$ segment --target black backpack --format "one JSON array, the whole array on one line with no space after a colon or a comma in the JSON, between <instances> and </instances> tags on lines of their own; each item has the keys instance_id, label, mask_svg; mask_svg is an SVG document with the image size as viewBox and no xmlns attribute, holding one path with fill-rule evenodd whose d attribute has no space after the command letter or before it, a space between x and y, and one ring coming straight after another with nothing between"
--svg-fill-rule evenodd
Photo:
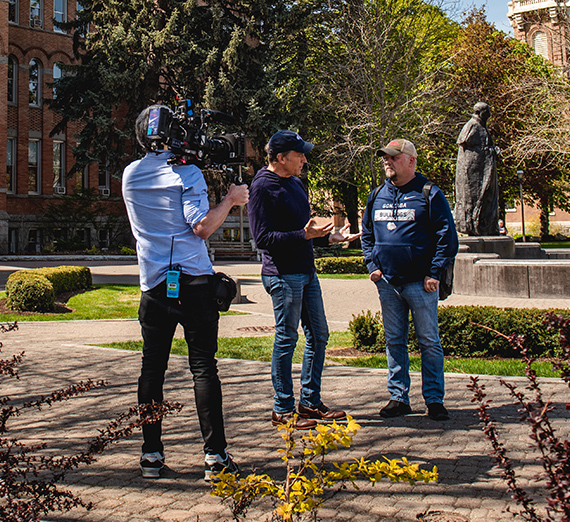
<instances>
[{"instance_id":1,"label":"black backpack","mask_svg":"<svg viewBox=\"0 0 570 522\"><path fill-rule=\"evenodd\" d=\"M443 270L441 275L439 289L439 300L445 300L452 293L453 285L455 259L453 259ZM373 232L373 223L371 213L374 201L381 187L379 186L374 189L372 196L367 205L367 213L368 217L367 226ZM435 184L431 181L427 181L422 188L422 192L428 207L428 213L431 220L431 207L429 197L432 188Z\"/></svg>"}]
</instances>

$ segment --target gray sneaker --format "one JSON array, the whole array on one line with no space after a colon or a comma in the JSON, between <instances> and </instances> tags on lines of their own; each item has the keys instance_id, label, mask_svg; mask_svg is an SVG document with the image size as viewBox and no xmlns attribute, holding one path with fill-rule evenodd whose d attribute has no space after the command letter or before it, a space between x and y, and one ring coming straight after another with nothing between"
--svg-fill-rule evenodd
<instances>
[{"instance_id":1,"label":"gray sneaker","mask_svg":"<svg viewBox=\"0 0 570 522\"><path fill-rule=\"evenodd\" d=\"M204 479L207 481L214 481L217 479L212 476L224 472L239 475L240 470L236 463L232 460L232 456L225 451L225 456L218 454L213 455L209 454L205 454L205 475Z\"/></svg>"},{"instance_id":2,"label":"gray sneaker","mask_svg":"<svg viewBox=\"0 0 570 522\"><path fill-rule=\"evenodd\" d=\"M164 463L165 461L164 454L157 452L150 453L143 453L140 459L140 466L142 473L142 478L160 478L160 473L165 466Z\"/></svg>"}]
</instances>

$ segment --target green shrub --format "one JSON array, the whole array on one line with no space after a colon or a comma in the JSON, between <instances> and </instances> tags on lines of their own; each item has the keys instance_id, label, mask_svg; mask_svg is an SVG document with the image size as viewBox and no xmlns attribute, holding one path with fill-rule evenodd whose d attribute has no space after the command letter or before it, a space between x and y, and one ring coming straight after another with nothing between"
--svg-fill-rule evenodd
<instances>
[{"instance_id":1,"label":"green shrub","mask_svg":"<svg viewBox=\"0 0 570 522\"><path fill-rule=\"evenodd\" d=\"M384 349L385 342L384 331L382 327L380 311L374 314L369 310L361 315L354 315L349 324L349 329L352 335L353 343L354 348L366 352L376 353Z\"/></svg>"},{"instance_id":2,"label":"green shrub","mask_svg":"<svg viewBox=\"0 0 570 522\"><path fill-rule=\"evenodd\" d=\"M317 272L323 274L367 274L368 270L364 262L363 256L351 256L349 257L326 257L315 259L315 264Z\"/></svg>"},{"instance_id":3,"label":"green shrub","mask_svg":"<svg viewBox=\"0 0 570 522\"><path fill-rule=\"evenodd\" d=\"M10 276L6 285L7 305L10 309L20 311L48 312L53 310L55 301L55 294L53 285L46 277L35 274L29 274L25 277L14 277Z\"/></svg>"},{"instance_id":4,"label":"green shrub","mask_svg":"<svg viewBox=\"0 0 570 522\"><path fill-rule=\"evenodd\" d=\"M521 354L513 348L509 340L495 334L493 330L508 335L514 333L525 336L525 344L528 348L529 355L536 357L547 357L560 356L560 333L549 329L544 323L544 316L549 311L536 309L523 309L470 306L441 306L439 310L439 329L442 346L445 356L478 357L497 357L520 358ZM354 316L349 326L353 339L354 347L371 352L382 352L385 347L385 338L380 314L372 315L369 310L364 315ZM410 322L409 348L411 352L419 352L419 346L415 333L413 321ZM568 310L553 310L557 314L568 315ZM375 336L376 342L370 340ZM359 348L360 344L367 348Z\"/></svg>"},{"instance_id":5,"label":"green shrub","mask_svg":"<svg viewBox=\"0 0 570 522\"><path fill-rule=\"evenodd\" d=\"M100 255L101 253L100 249L98 247L94 246L91 247L86 249L85 248L84 253L87 255Z\"/></svg>"},{"instance_id":6,"label":"green shrub","mask_svg":"<svg viewBox=\"0 0 570 522\"><path fill-rule=\"evenodd\" d=\"M56 296L62 293L90 288L92 284L91 272L88 267L76 266L61 266L59 267L48 267L18 271L9 276L6 285L7 305L11 310L24 311L48 312L53 310Z\"/></svg>"},{"instance_id":7,"label":"green shrub","mask_svg":"<svg viewBox=\"0 0 570 522\"><path fill-rule=\"evenodd\" d=\"M133 256L131 255L136 255L136 251L132 248L124 246L122 248L121 246L120 253L122 255L128 255Z\"/></svg>"}]
</instances>

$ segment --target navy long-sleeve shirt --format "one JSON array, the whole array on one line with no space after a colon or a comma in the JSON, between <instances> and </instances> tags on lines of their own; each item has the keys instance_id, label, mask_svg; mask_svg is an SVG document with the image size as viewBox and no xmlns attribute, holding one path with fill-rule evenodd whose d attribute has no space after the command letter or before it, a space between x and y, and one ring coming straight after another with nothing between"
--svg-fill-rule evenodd
<instances>
[{"instance_id":1,"label":"navy long-sleeve shirt","mask_svg":"<svg viewBox=\"0 0 570 522\"><path fill-rule=\"evenodd\" d=\"M262 255L262 275L277 275L315 272L313 245L313 240L306 240L304 228L310 218L310 207L306 192L299 177L281 177L263 166L257 173L251 184L248 211L250 226L254 240ZM328 245L328 235L314 240L317 245Z\"/></svg>"}]
</instances>

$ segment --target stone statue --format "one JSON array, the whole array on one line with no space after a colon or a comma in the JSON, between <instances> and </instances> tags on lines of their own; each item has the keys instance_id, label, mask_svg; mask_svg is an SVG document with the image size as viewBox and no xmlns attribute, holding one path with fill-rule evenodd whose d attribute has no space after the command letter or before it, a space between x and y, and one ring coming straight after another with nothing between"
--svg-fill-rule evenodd
<instances>
[{"instance_id":1,"label":"stone statue","mask_svg":"<svg viewBox=\"0 0 570 522\"><path fill-rule=\"evenodd\" d=\"M496 165L496 159L499 149L494 146L492 137L485 126L490 116L490 108L486 103L480 102L475 104L472 118L466 123L461 131L457 140L459 147L456 170L456 204L454 213L457 231L472 236L495 236L499 234L498 223L498 183Z\"/></svg>"}]
</instances>

